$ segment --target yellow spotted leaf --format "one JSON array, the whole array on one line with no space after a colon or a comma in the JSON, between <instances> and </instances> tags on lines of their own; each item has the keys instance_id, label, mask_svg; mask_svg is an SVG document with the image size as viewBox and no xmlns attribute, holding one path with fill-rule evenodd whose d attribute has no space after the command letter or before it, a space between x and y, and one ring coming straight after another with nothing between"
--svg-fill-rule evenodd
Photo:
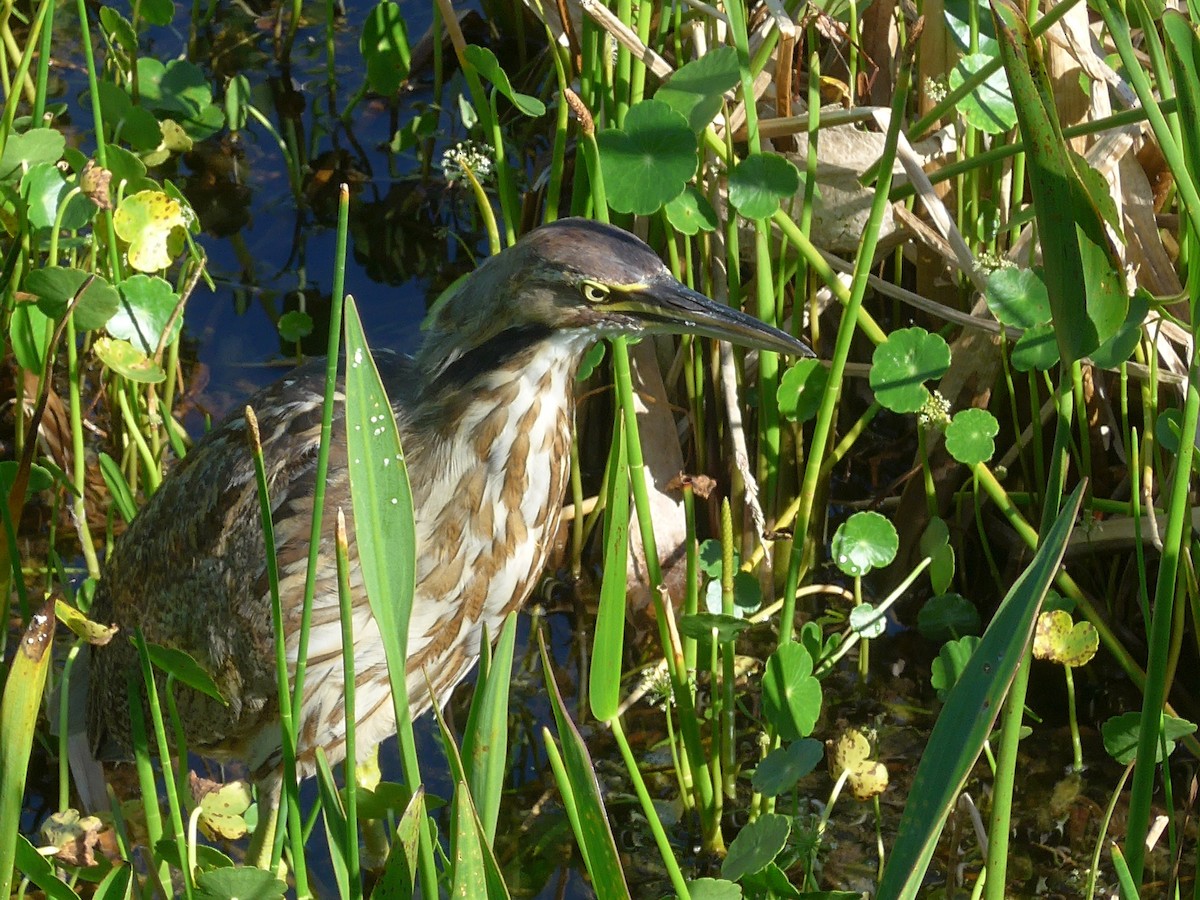
<instances>
[{"instance_id":1,"label":"yellow spotted leaf","mask_svg":"<svg viewBox=\"0 0 1200 900\"><path fill-rule=\"evenodd\" d=\"M831 774L836 778L847 772L847 783L853 796L859 800L867 800L882 793L888 785L888 772L883 764L869 758L871 750L869 739L856 729L847 729L838 739L826 741L828 763Z\"/></svg>"},{"instance_id":2,"label":"yellow spotted leaf","mask_svg":"<svg viewBox=\"0 0 1200 900\"><path fill-rule=\"evenodd\" d=\"M101 646L108 644L119 629L114 625L106 625L91 620L80 611L58 598L55 602L55 612L57 619L69 628L76 635L91 644Z\"/></svg>"},{"instance_id":3,"label":"yellow spotted leaf","mask_svg":"<svg viewBox=\"0 0 1200 900\"><path fill-rule=\"evenodd\" d=\"M162 191L145 190L124 198L114 213L114 223L118 236L128 244L127 253L130 265L140 272L157 272L170 266L175 257L182 252L185 241L186 218L181 204Z\"/></svg>"},{"instance_id":4,"label":"yellow spotted leaf","mask_svg":"<svg viewBox=\"0 0 1200 900\"><path fill-rule=\"evenodd\" d=\"M238 840L249 831L245 816L252 802L250 787L245 781L235 781L220 785L197 777L193 771L190 776L190 786L200 808L199 825L202 832L210 839Z\"/></svg>"},{"instance_id":5,"label":"yellow spotted leaf","mask_svg":"<svg viewBox=\"0 0 1200 900\"><path fill-rule=\"evenodd\" d=\"M1033 648L1033 656L1071 667L1078 667L1088 663L1098 650L1099 637L1094 627L1087 621L1075 623L1065 610L1053 610L1041 613L1036 624Z\"/></svg>"}]
</instances>

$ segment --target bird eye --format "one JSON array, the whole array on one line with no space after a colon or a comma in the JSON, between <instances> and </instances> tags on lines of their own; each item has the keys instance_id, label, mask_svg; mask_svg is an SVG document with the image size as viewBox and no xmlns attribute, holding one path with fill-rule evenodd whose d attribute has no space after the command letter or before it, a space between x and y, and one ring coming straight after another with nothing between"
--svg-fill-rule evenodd
<instances>
[{"instance_id":1,"label":"bird eye","mask_svg":"<svg viewBox=\"0 0 1200 900\"><path fill-rule=\"evenodd\" d=\"M590 281L582 282L581 288L583 295L588 302L596 304L602 303L606 301L609 294L609 290L606 286Z\"/></svg>"}]
</instances>

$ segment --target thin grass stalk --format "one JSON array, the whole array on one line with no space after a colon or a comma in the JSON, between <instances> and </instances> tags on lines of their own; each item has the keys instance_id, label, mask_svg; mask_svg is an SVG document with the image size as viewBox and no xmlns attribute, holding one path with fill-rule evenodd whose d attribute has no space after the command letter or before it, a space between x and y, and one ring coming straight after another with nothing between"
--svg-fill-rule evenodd
<instances>
[{"instance_id":1,"label":"thin grass stalk","mask_svg":"<svg viewBox=\"0 0 1200 900\"><path fill-rule=\"evenodd\" d=\"M626 339L619 336L612 341L614 380L626 430L630 479L645 556L650 591L655 604L662 645L680 718L680 725L688 755L693 770L702 815L711 810L714 799L714 788L707 769L691 691L666 630L664 603L658 589L662 582L662 574L657 549L639 434ZM718 823L706 821L706 831L712 834Z\"/></svg>"},{"instance_id":2,"label":"thin grass stalk","mask_svg":"<svg viewBox=\"0 0 1200 900\"><path fill-rule=\"evenodd\" d=\"M42 27L40 51L38 57L35 92L32 117L35 127L49 127L49 122L45 117L45 109L48 92L48 81L50 65L53 49L53 27L56 3L47 3L46 17Z\"/></svg>"},{"instance_id":3,"label":"thin grass stalk","mask_svg":"<svg viewBox=\"0 0 1200 900\"><path fill-rule=\"evenodd\" d=\"M96 145L96 161L101 168L108 169L106 142L104 136L104 118L102 114L94 54L90 34L90 27L88 21L86 0L76 0L76 7L80 30L80 39L84 53ZM106 209L101 212L104 229L105 243L108 249L108 262L111 280L115 284L123 279L112 209ZM8 133L8 127L0 127L0 140Z\"/></svg>"},{"instance_id":4,"label":"thin grass stalk","mask_svg":"<svg viewBox=\"0 0 1200 900\"><path fill-rule=\"evenodd\" d=\"M300 816L299 789L296 764L297 737L292 705L287 699L290 695L289 672L281 597L279 591L279 574L269 492L257 418L252 408L247 405L244 412L255 474L264 544L264 560L271 603L272 628L274 643L280 724L282 777L279 800L286 818L287 838L290 842L297 896L309 894ZM281 858L282 842L276 839L271 850L270 869L276 872Z\"/></svg>"},{"instance_id":5,"label":"thin grass stalk","mask_svg":"<svg viewBox=\"0 0 1200 900\"><path fill-rule=\"evenodd\" d=\"M344 682L343 693L343 716L345 724L345 760L343 764L344 782L345 845L342 850L352 897L362 897L362 885L359 850L357 803L357 787L355 775L356 751L356 727L353 601L349 578L349 552L344 511L339 507L337 511L335 538Z\"/></svg>"},{"instance_id":6,"label":"thin grass stalk","mask_svg":"<svg viewBox=\"0 0 1200 900\"><path fill-rule=\"evenodd\" d=\"M1032 643L1026 646L1005 700L992 789L992 807L989 823L987 860L987 878L984 890L985 900L1005 900L1010 828L1016 767L1019 750L1020 731L1023 721L1032 655Z\"/></svg>"},{"instance_id":7,"label":"thin grass stalk","mask_svg":"<svg viewBox=\"0 0 1200 900\"><path fill-rule=\"evenodd\" d=\"M640 773L636 759L621 725L619 717L615 717L610 724L613 734L630 775L633 786L640 803L672 884L679 900L690 900L690 892L680 869L669 840L663 828L652 798ZM706 775L708 770L704 768Z\"/></svg>"},{"instance_id":8,"label":"thin grass stalk","mask_svg":"<svg viewBox=\"0 0 1200 900\"><path fill-rule=\"evenodd\" d=\"M812 523L813 504L818 493L823 458L830 439L846 365L855 334L884 212L887 204L900 128L910 89L915 50L920 27L914 29L903 52L881 159L880 175L867 224L857 256L850 289L837 335L829 372L828 383L817 417L800 493L801 500L784 596L779 637L781 644L793 640L796 592L805 565L804 556Z\"/></svg>"},{"instance_id":9,"label":"thin grass stalk","mask_svg":"<svg viewBox=\"0 0 1200 900\"><path fill-rule=\"evenodd\" d=\"M736 800L737 767L735 715L736 709L735 678L735 640L721 641L721 707L719 711L720 734L719 753L715 754L723 776L720 780L725 798ZM736 568L734 564L732 516L728 498L724 498L721 511L723 560L721 584L722 592L722 615L735 616L734 587ZM718 791L717 795L719 803L722 793ZM717 815L721 812L718 806Z\"/></svg>"},{"instance_id":10,"label":"thin grass stalk","mask_svg":"<svg viewBox=\"0 0 1200 900\"><path fill-rule=\"evenodd\" d=\"M66 317L66 345L68 360L68 407L71 426L72 454L72 480L75 490L75 496L72 502L74 522L79 534L80 543L89 576L97 579L100 575L100 566L88 523L85 499L86 493L86 459L84 441L82 407L80 388L82 380L73 316L73 312L69 311Z\"/></svg>"},{"instance_id":11,"label":"thin grass stalk","mask_svg":"<svg viewBox=\"0 0 1200 900\"><path fill-rule=\"evenodd\" d=\"M28 73L37 44L48 15L48 10L53 0L43 0L33 21L26 39L26 44L11 86L5 97L5 108L0 124L0 154L3 149L12 128L20 101L18 96L19 86L28 82ZM36 90L30 98L31 102L36 100Z\"/></svg>"},{"instance_id":12,"label":"thin grass stalk","mask_svg":"<svg viewBox=\"0 0 1200 900\"><path fill-rule=\"evenodd\" d=\"M58 771L59 783L58 808L60 812L66 810L70 805L70 793L71 783L68 752L68 744L70 724L70 681L77 660L85 642L82 638L76 638L72 643L66 657L60 682L58 718ZM4 820L0 815L0 824ZM4 867L0 863L0 871Z\"/></svg>"},{"instance_id":13,"label":"thin grass stalk","mask_svg":"<svg viewBox=\"0 0 1200 900\"><path fill-rule=\"evenodd\" d=\"M168 808L175 843L181 862L188 859L186 835L183 823L182 808L175 780L171 775L172 771L170 748L168 743L152 665L144 635L139 627L135 630L134 639L138 652L150 717L150 723L153 727L154 737L162 766L164 786L167 794ZM190 900L193 892L193 874L185 865L183 873L184 893Z\"/></svg>"}]
</instances>

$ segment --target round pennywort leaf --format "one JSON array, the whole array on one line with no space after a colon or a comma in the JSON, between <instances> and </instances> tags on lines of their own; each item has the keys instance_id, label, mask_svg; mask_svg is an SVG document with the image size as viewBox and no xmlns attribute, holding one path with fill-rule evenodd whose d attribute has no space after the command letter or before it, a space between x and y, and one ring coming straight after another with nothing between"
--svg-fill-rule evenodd
<instances>
[{"instance_id":1,"label":"round pennywort leaf","mask_svg":"<svg viewBox=\"0 0 1200 900\"><path fill-rule=\"evenodd\" d=\"M835 563L842 572L852 576L861 576L876 568L887 566L894 559L898 549L898 536L895 528L889 520L878 513L867 511L856 513L838 528L831 543L831 552Z\"/></svg>"},{"instance_id":2,"label":"round pennywort leaf","mask_svg":"<svg viewBox=\"0 0 1200 900\"><path fill-rule=\"evenodd\" d=\"M606 129L597 135L604 181L609 203L617 212L650 215L678 196L695 173L698 160L696 137L684 117L661 100L645 100L628 109L623 129Z\"/></svg>"},{"instance_id":3,"label":"round pennywort leaf","mask_svg":"<svg viewBox=\"0 0 1200 900\"><path fill-rule=\"evenodd\" d=\"M924 406L930 394L923 382L941 377L950 366L950 349L944 339L919 327L912 327L892 332L886 341L875 348L869 380L877 399L884 407L898 413L915 413Z\"/></svg>"},{"instance_id":4,"label":"round pennywort leaf","mask_svg":"<svg viewBox=\"0 0 1200 900\"><path fill-rule=\"evenodd\" d=\"M985 409L971 408L956 413L945 432L946 449L958 461L966 465L973 465L984 462L991 458L995 450L994 438L999 433L999 424L993 415Z\"/></svg>"}]
</instances>

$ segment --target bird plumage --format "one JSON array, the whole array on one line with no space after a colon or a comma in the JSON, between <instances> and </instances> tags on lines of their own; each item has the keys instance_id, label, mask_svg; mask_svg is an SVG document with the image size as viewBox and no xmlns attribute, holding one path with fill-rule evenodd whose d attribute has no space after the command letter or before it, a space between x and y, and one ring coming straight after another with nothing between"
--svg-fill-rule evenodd
<instances>
[{"instance_id":1,"label":"bird plumage","mask_svg":"<svg viewBox=\"0 0 1200 900\"><path fill-rule=\"evenodd\" d=\"M476 661L485 624L494 635L501 619L528 598L551 549L567 484L576 372L582 354L599 336L672 330L724 336L782 352L806 352L796 340L682 288L645 244L619 229L581 220L564 220L533 231L518 244L484 263L431 313L423 347L412 360L381 352L376 358L399 428L413 490L417 556L416 586L408 649L408 692L414 716L445 698ZM139 625L148 641L186 650L212 675L229 706L186 688L177 688L180 715L191 747L206 756L244 761L258 779L277 771L281 753L271 612L255 481L243 418L238 414L198 441L117 541L97 592L92 615L130 631ZM297 750L301 774L312 773L318 746L335 762L344 756L342 645L333 553L333 512L342 506L350 524L356 672L357 745L362 756L395 728L382 647L355 561L342 404L336 404L322 539ZM258 416L275 525L289 666L294 673L307 556L324 379L323 361L302 367L248 401ZM136 651L123 636L93 653L88 723L93 743L129 747L126 674L138 672Z\"/></svg>"}]
</instances>

